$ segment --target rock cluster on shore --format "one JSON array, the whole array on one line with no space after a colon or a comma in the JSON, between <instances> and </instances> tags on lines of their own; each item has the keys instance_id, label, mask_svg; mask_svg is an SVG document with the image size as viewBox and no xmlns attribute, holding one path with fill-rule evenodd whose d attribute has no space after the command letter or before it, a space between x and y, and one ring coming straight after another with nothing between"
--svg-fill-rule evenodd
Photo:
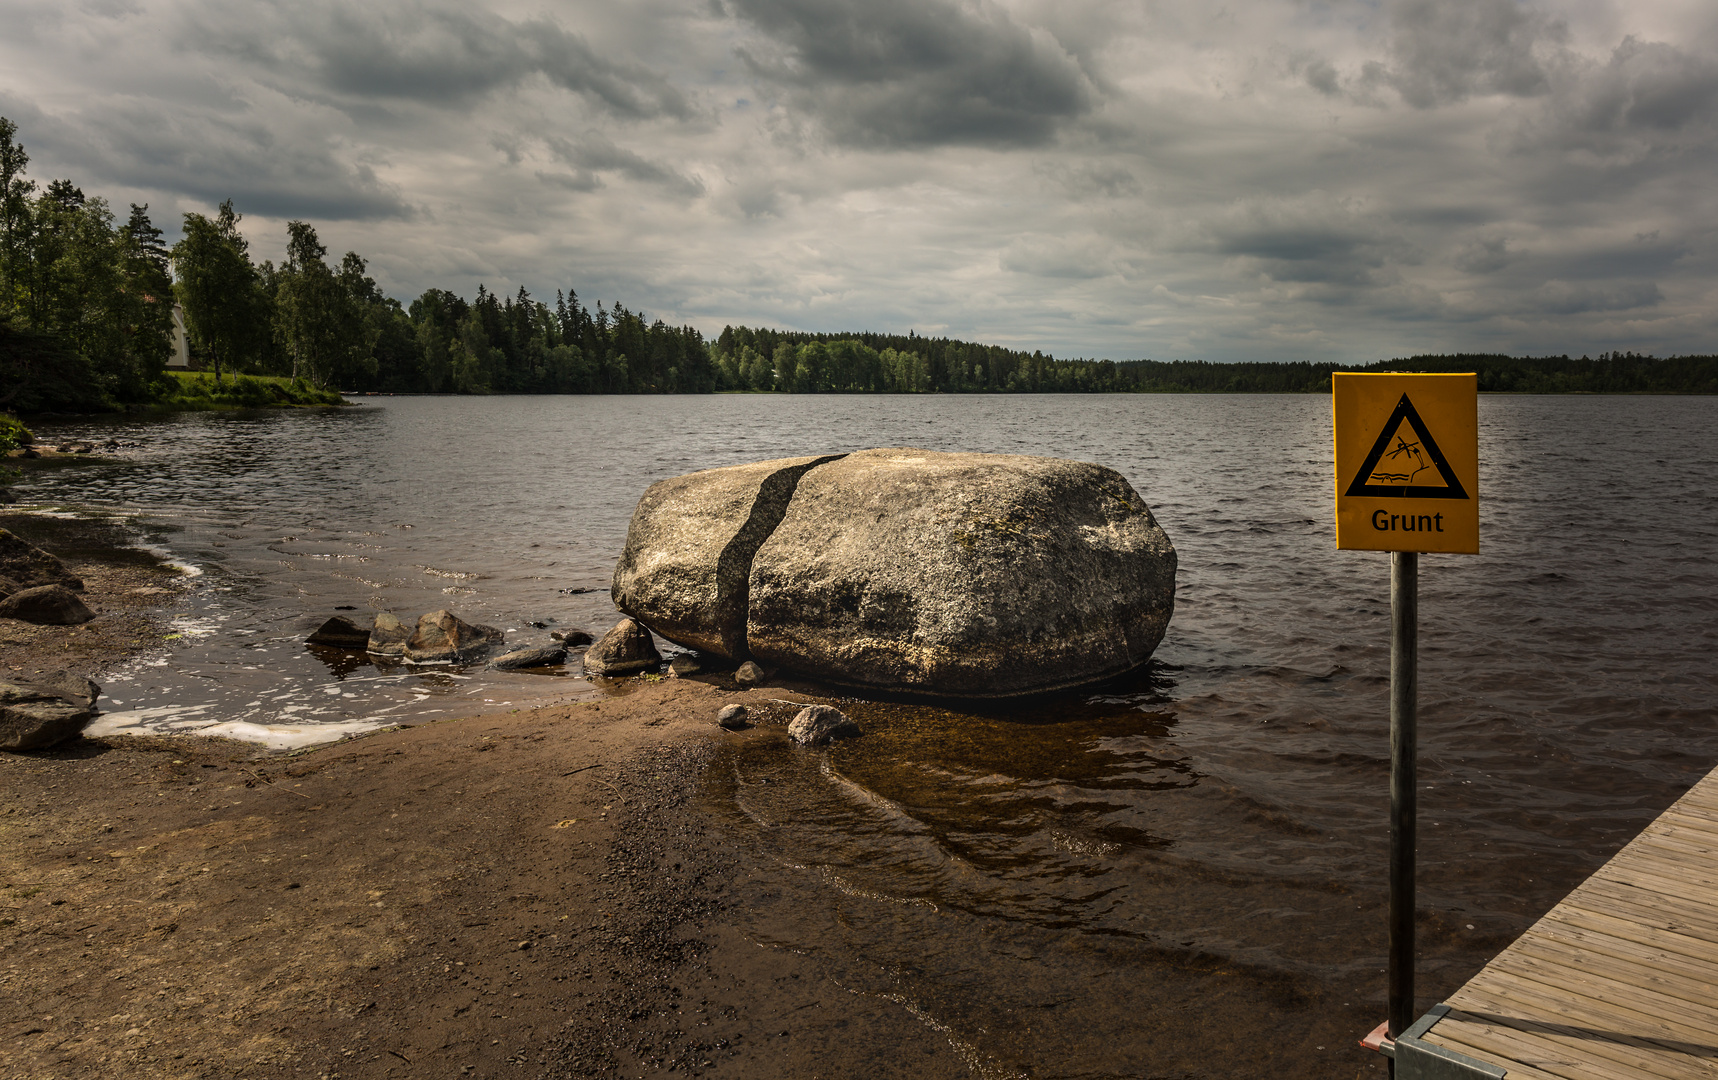
<instances>
[{"instance_id":1,"label":"rock cluster on shore","mask_svg":"<svg viewBox=\"0 0 1718 1080\"><path fill-rule=\"evenodd\" d=\"M1165 632L1174 607L1176 551L1142 499L1121 475L1097 465L1051 458L888 449L851 454L776 460L694 473L657 482L641 498L615 571L612 594L619 609L670 641L736 662L752 660L842 685L944 697L1005 698L1082 685L1128 672L1146 662Z\"/></svg>"},{"instance_id":2,"label":"rock cluster on shore","mask_svg":"<svg viewBox=\"0 0 1718 1080\"><path fill-rule=\"evenodd\" d=\"M413 626L408 626L390 612L377 613L368 625L343 614L329 618L305 640L307 644L367 653L373 656L416 664L469 664L477 662L505 640L505 632L495 627L468 623L446 609L422 614ZM546 647L515 649L493 659L492 666L505 670L525 670L563 664L568 653L564 640L589 640L589 634L575 630L561 635L563 643Z\"/></svg>"},{"instance_id":3,"label":"rock cluster on shore","mask_svg":"<svg viewBox=\"0 0 1718 1080\"><path fill-rule=\"evenodd\" d=\"M5 529L0 529L0 618L11 618L38 625L75 625L93 620L97 615L76 594L84 589L83 582L67 570L57 557L30 544Z\"/></svg>"}]
</instances>

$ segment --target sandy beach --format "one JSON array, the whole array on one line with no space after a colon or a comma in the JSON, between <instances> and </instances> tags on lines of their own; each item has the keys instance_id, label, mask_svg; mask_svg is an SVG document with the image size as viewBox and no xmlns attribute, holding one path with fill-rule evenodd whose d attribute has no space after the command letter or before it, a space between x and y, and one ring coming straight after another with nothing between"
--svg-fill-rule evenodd
<instances>
[{"instance_id":1,"label":"sandy beach","mask_svg":"<svg viewBox=\"0 0 1718 1080\"><path fill-rule=\"evenodd\" d=\"M893 1003L848 994L794 955L762 950L724 922L726 863L687 804L715 740L751 738L818 698L778 688L740 692L730 681L608 680L603 700L447 720L287 753L218 738L117 736L78 739L48 751L0 755L0 1077L22 1078L715 1075L762 1077L970 1075L957 1048ZM80 627L42 627L0 619L0 667L22 676L57 666L92 672L163 643L163 616L186 579L143 552L121 546L116 525L11 514L0 523L63 556L100 618ZM715 712L732 701L747 704L759 726L730 733L714 725Z\"/></svg>"},{"instance_id":2,"label":"sandy beach","mask_svg":"<svg viewBox=\"0 0 1718 1080\"><path fill-rule=\"evenodd\" d=\"M763 951L724 926L723 862L684 803L713 739L747 738L712 724L721 704L747 702L764 724L785 723L794 709L771 698L813 699L776 690L741 692L675 679L646 685L601 702L483 716L388 732L286 756L216 739L113 737L77 741L50 752L0 757L0 884L0 1073L8 1077L461 1076L721 1075L762 1077L970 1075L956 1049L897 1006L848 994L790 955Z\"/></svg>"}]
</instances>

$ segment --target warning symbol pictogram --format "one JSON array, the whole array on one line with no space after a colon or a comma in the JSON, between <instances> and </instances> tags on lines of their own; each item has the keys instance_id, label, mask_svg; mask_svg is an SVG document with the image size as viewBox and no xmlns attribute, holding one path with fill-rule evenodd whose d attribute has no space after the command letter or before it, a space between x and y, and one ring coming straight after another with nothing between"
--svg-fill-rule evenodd
<instances>
[{"instance_id":1,"label":"warning symbol pictogram","mask_svg":"<svg viewBox=\"0 0 1718 1080\"><path fill-rule=\"evenodd\" d=\"M1374 445L1345 491L1346 496L1464 499L1470 497L1405 392L1393 412L1386 421Z\"/></svg>"}]
</instances>

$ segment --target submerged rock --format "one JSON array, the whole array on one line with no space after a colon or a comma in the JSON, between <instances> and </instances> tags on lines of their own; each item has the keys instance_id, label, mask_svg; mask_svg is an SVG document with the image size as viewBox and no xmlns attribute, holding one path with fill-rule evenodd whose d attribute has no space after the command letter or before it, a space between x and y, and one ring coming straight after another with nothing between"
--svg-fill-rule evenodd
<instances>
[{"instance_id":1,"label":"submerged rock","mask_svg":"<svg viewBox=\"0 0 1718 1080\"><path fill-rule=\"evenodd\" d=\"M480 658L491 646L504 640L504 633L497 628L466 623L445 609L422 615L404 650L404 658L412 663L467 662Z\"/></svg>"},{"instance_id":2,"label":"submerged rock","mask_svg":"<svg viewBox=\"0 0 1718 1080\"><path fill-rule=\"evenodd\" d=\"M364 647L368 653L385 657L403 657L413 630L391 613L376 613Z\"/></svg>"},{"instance_id":3,"label":"submerged rock","mask_svg":"<svg viewBox=\"0 0 1718 1080\"><path fill-rule=\"evenodd\" d=\"M1077 686L1122 674L1145 663L1163 636L1174 607L1176 551L1142 500L1122 476L1102 466L1053 458L890 449L711 470L660 482L648 490L635 513L613 583L616 605L670 640L739 661L749 658L843 685L944 697L1003 698Z\"/></svg>"},{"instance_id":4,"label":"submerged rock","mask_svg":"<svg viewBox=\"0 0 1718 1080\"><path fill-rule=\"evenodd\" d=\"M857 724L835 707L824 705L814 705L804 708L788 725L788 735L803 745L822 745L837 737L853 737L861 733Z\"/></svg>"},{"instance_id":5,"label":"submerged rock","mask_svg":"<svg viewBox=\"0 0 1718 1080\"><path fill-rule=\"evenodd\" d=\"M0 575L13 580L25 588L46 585L57 584L76 591L82 591L84 583L66 569L59 559L51 554L29 544L7 530L0 528Z\"/></svg>"},{"instance_id":6,"label":"submerged rock","mask_svg":"<svg viewBox=\"0 0 1718 1080\"><path fill-rule=\"evenodd\" d=\"M564 647L556 647L526 648L514 650L497 657L491 662L491 666L498 669L509 670L563 665L568 653Z\"/></svg>"},{"instance_id":7,"label":"submerged rock","mask_svg":"<svg viewBox=\"0 0 1718 1080\"><path fill-rule=\"evenodd\" d=\"M89 679L61 670L28 679L0 680L0 750L23 751L47 748L79 735L97 713L95 703L101 688Z\"/></svg>"},{"instance_id":8,"label":"submerged rock","mask_svg":"<svg viewBox=\"0 0 1718 1080\"><path fill-rule=\"evenodd\" d=\"M306 639L306 643L342 649L363 650L367 645L372 631L352 618L344 615L329 618Z\"/></svg>"},{"instance_id":9,"label":"submerged rock","mask_svg":"<svg viewBox=\"0 0 1718 1080\"><path fill-rule=\"evenodd\" d=\"M586 674L600 676L616 676L654 668L660 665L661 657L648 629L631 618L624 618L584 653L584 669Z\"/></svg>"},{"instance_id":10,"label":"submerged rock","mask_svg":"<svg viewBox=\"0 0 1718 1080\"><path fill-rule=\"evenodd\" d=\"M593 634L581 629L573 629L565 631L555 631L550 634L551 640L558 641L564 644L568 649L590 645L594 640Z\"/></svg>"},{"instance_id":11,"label":"submerged rock","mask_svg":"<svg viewBox=\"0 0 1718 1080\"><path fill-rule=\"evenodd\" d=\"M39 625L76 625L92 620L97 616L76 594L62 585L52 584L18 590L0 600L0 618L11 618Z\"/></svg>"}]
</instances>

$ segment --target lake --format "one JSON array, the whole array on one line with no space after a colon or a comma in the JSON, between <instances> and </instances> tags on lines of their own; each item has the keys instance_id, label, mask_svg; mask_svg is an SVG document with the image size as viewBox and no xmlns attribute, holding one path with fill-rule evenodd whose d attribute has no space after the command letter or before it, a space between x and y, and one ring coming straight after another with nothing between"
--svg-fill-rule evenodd
<instances>
[{"instance_id":1,"label":"lake","mask_svg":"<svg viewBox=\"0 0 1718 1080\"><path fill-rule=\"evenodd\" d=\"M761 945L816 955L852 992L894 999L947 1034L977 1076L1348 1076L1357 1068L1353 1041L1383 1018L1389 557L1334 549L1329 400L1295 396L755 396L695 397L368 398L354 410L41 423L38 436L135 442L117 461L37 474L17 492L40 506L130 515L144 540L202 574L173 612L174 641L107 674L108 724L293 738L597 694L583 679L452 669L426 675L305 648L301 639L338 607L412 615L443 606L534 645L556 627L604 631L615 619L606 588L634 503L655 479L750 460L891 446L1050 455L1094 461L1123 473L1151 507L1180 554L1177 611L1150 670L1120 686L987 714L877 702L847 703L868 734L825 753L796 752L776 733L730 745L710 772L702 803L739 852L745 930ZM1454 988L1718 761L1718 413L1706 398L1483 396L1480 401L1482 555L1420 557L1421 921L1423 1006Z\"/></svg>"}]
</instances>

